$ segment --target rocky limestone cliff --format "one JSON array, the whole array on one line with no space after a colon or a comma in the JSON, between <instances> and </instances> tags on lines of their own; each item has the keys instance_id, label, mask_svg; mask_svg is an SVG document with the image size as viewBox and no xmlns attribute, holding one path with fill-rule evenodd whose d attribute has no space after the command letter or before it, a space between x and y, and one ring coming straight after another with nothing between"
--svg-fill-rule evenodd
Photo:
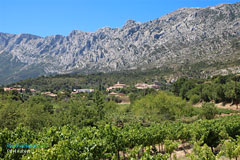
<instances>
[{"instance_id":1,"label":"rocky limestone cliff","mask_svg":"<svg viewBox=\"0 0 240 160\"><path fill-rule=\"evenodd\" d=\"M209 63L214 63L220 61L226 61L240 58L240 2L233 4L222 4L214 7L202 8L187 8L179 9L160 18L144 23L135 22L134 20L128 20L124 26L120 28L112 28L106 27L98 30L94 33L90 33L77 30L72 31L68 36L64 36L58 35L43 37L27 34L14 34L0 33L0 65L3 66L0 70L0 81L4 82L13 81L39 75L57 73L57 74L68 73L78 71L87 73L92 72L106 72L119 70L156 67L160 68L164 66L168 66L174 68L182 65L186 63L198 63L202 61Z\"/></svg>"}]
</instances>

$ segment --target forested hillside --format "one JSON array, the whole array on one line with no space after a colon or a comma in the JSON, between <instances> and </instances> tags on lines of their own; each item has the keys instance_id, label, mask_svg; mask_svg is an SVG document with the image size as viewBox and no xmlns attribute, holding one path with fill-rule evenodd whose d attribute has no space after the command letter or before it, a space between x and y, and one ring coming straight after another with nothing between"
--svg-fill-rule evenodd
<instances>
[{"instance_id":1,"label":"forested hillside","mask_svg":"<svg viewBox=\"0 0 240 160\"><path fill-rule=\"evenodd\" d=\"M23 87L24 88L33 88L42 91L51 91L68 90L70 91L75 88L93 88L103 90L112 85L118 82L124 83L129 85L133 85L139 82L144 82L151 83L155 81L159 81L161 84L165 84L166 80L165 76L169 75L173 72L172 71L171 69L166 68L161 70L157 69L148 70L140 71L142 70L123 71L119 72L103 73L91 74L87 75L79 74L70 74L50 76L44 76L36 78L32 78L7 85L10 86L19 85Z\"/></svg>"}]
</instances>

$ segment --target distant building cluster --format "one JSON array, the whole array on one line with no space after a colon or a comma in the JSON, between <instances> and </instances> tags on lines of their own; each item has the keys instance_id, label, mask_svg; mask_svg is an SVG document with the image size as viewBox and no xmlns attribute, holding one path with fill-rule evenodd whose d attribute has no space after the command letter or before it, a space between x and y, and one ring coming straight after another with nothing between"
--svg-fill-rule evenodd
<instances>
[{"instance_id":1,"label":"distant building cluster","mask_svg":"<svg viewBox=\"0 0 240 160\"><path fill-rule=\"evenodd\" d=\"M19 92L20 93L25 93L26 91L26 89L22 88L15 88L9 87L11 88L4 88L4 91L13 91L14 90ZM34 89L31 89L29 90L33 93L38 92Z\"/></svg>"},{"instance_id":2,"label":"distant building cluster","mask_svg":"<svg viewBox=\"0 0 240 160\"><path fill-rule=\"evenodd\" d=\"M146 89L151 88L156 89L160 87L160 86L159 82L155 81L154 84L139 83L138 83L134 86L138 89ZM109 91L113 89L118 89L125 88L128 86L125 84L121 84L119 81L118 83L114 85L107 88L107 91Z\"/></svg>"},{"instance_id":3,"label":"distant building cluster","mask_svg":"<svg viewBox=\"0 0 240 160\"><path fill-rule=\"evenodd\" d=\"M149 84L151 85L144 83L138 83L134 86L138 89L146 89L151 88L156 89L160 87L159 83L155 81L154 84ZM115 85L109 87L105 90L110 91L113 89L120 89L128 87L128 85L117 82L117 84L113 84ZM20 93L25 93L27 89L23 88L20 86L16 87L4 88L4 91L12 91L14 90L19 92ZM89 93L91 93L95 91L94 89L73 89L73 92L71 94ZM34 89L28 89L33 93L39 93L43 95L46 95L52 97L57 97L57 94L50 92L41 92ZM125 97L125 95L121 93L110 92L109 95L119 97ZM65 92L59 92L63 94Z\"/></svg>"},{"instance_id":4,"label":"distant building cluster","mask_svg":"<svg viewBox=\"0 0 240 160\"><path fill-rule=\"evenodd\" d=\"M20 93L26 93L26 90L28 89L23 88L9 87L11 88L4 88L4 91L14 91L14 90L19 92ZM56 94L49 92L43 92L40 94L45 95L52 97L57 97L57 94ZM32 93L39 93L41 92L34 89L29 89Z\"/></svg>"},{"instance_id":5,"label":"distant building cluster","mask_svg":"<svg viewBox=\"0 0 240 160\"><path fill-rule=\"evenodd\" d=\"M12 91L14 90L19 92L20 93L26 93L26 91L27 89L20 87L11 87L7 88L3 88L5 92L6 91ZM43 95L46 95L52 97L57 97L57 94L50 92L41 92L34 89L28 89L33 93L39 93ZM74 89L72 93L73 94L85 93L89 93L94 92L94 89ZM62 94L64 94L64 92L59 92Z\"/></svg>"},{"instance_id":6,"label":"distant building cluster","mask_svg":"<svg viewBox=\"0 0 240 160\"><path fill-rule=\"evenodd\" d=\"M138 83L134 86L138 89L146 89L151 88L155 89L159 88L159 85L155 83L156 84L149 84L151 85L144 83Z\"/></svg>"},{"instance_id":7,"label":"distant building cluster","mask_svg":"<svg viewBox=\"0 0 240 160\"><path fill-rule=\"evenodd\" d=\"M122 84L118 82L118 83L114 85L107 88L107 91L109 91L113 89L117 89L126 88L128 86L126 84Z\"/></svg>"}]
</instances>

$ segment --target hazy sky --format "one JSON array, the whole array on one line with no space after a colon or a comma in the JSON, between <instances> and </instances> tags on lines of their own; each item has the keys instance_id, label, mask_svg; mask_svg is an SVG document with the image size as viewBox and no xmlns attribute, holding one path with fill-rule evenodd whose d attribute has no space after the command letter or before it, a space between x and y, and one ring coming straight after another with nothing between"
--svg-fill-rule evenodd
<instances>
[{"instance_id":1,"label":"hazy sky","mask_svg":"<svg viewBox=\"0 0 240 160\"><path fill-rule=\"evenodd\" d=\"M90 32L94 32L98 29L106 26L113 27L121 27L129 18L141 22L145 22L162 16L179 8L188 7L203 7L212 6L223 3L234 3L240 1L234 0L0 0L0 32L13 33L29 33L44 36L57 34L68 35L73 30L80 30Z\"/></svg>"}]
</instances>

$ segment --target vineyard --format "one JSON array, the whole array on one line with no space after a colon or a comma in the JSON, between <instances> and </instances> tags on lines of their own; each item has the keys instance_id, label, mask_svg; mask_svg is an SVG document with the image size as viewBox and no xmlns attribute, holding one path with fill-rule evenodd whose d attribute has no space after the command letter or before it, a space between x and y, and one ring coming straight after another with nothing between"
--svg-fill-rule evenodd
<instances>
[{"instance_id":1,"label":"vineyard","mask_svg":"<svg viewBox=\"0 0 240 160\"><path fill-rule=\"evenodd\" d=\"M177 149L179 144L186 142L190 144L193 149L192 154L185 154L189 159L198 160L202 160L206 159L212 160L217 159L223 156L230 158L236 158L240 156L240 116L235 115L233 116L227 116L212 120L199 120L189 124L178 122L172 122L154 123L149 126L142 126L139 124L118 127L108 124L96 127L86 127L80 128L68 125L61 127L56 127L44 128L40 131L34 131L24 126L20 125L14 130L3 129L0 133L0 142L1 146L0 151L0 155L1 159L32 159L36 160L45 159L51 160L60 159L64 160L69 159L87 159L91 160L100 159L169 159L176 158L173 151ZM28 144L47 145L49 148L27 148L31 151L28 153L10 153L7 144ZM17 150L20 148L14 148Z\"/></svg>"}]
</instances>

